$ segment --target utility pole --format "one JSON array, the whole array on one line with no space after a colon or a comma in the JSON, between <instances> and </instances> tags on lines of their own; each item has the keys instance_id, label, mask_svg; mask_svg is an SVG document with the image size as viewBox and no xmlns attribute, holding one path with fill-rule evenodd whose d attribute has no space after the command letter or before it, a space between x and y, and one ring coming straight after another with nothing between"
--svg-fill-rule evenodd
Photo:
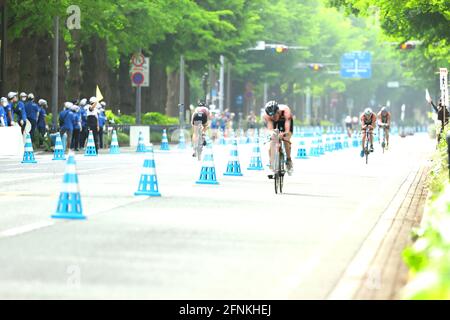
<instances>
[{"instance_id":1,"label":"utility pole","mask_svg":"<svg viewBox=\"0 0 450 320\"><path fill-rule=\"evenodd\" d=\"M227 74L227 86L226 103L226 108L229 109L230 109L231 105L231 71L232 65L229 61L228 63Z\"/></svg>"},{"instance_id":2,"label":"utility pole","mask_svg":"<svg viewBox=\"0 0 450 320\"><path fill-rule=\"evenodd\" d=\"M223 112L224 100L224 57L222 54L220 57L220 78L219 83L220 81L219 98L219 108L220 112Z\"/></svg>"},{"instance_id":3,"label":"utility pole","mask_svg":"<svg viewBox=\"0 0 450 320\"><path fill-rule=\"evenodd\" d=\"M58 101L58 82L59 72L58 68L59 64L59 18L57 15L54 19L54 34L53 53L53 57L52 92L52 128L56 130L57 126Z\"/></svg>"},{"instance_id":4,"label":"utility pole","mask_svg":"<svg viewBox=\"0 0 450 320\"><path fill-rule=\"evenodd\" d=\"M1 54L0 52L1 58L0 57L1 61L0 60L1 66L1 70L0 74L1 78L0 85L0 93L3 94L5 89L6 77L7 74L6 69L7 64L6 63L7 34L7 5L6 1L0 1L1 9L1 30L2 28L1 35Z\"/></svg>"},{"instance_id":5,"label":"utility pole","mask_svg":"<svg viewBox=\"0 0 450 320\"><path fill-rule=\"evenodd\" d=\"M140 84L136 86L136 123L137 125L141 125L142 124L141 115L142 111L141 100L142 94L141 90L141 86ZM142 51L141 47L138 51L138 55L142 55Z\"/></svg>"},{"instance_id":6,"label":"utility pole","mask_svg":"<svg viewBox=\"0 0 450 320\"><path fill-rule=\"evenodd\" d=\"M179 118L180 128L182 129L184 126L184 113L185 89L185 84L184 63L184 57L185 56L181 55L180 60L180 76L179 83L180 81L179 104Z\"/></svg>"}]
</instances>

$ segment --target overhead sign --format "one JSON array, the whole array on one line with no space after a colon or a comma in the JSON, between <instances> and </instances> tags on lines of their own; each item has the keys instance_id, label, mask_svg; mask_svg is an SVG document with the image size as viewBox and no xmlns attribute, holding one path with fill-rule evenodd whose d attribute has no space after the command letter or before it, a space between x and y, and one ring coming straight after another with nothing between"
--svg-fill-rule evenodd
<instances>
[{"instance_id":1,"label":"overhead sign","mask_svg":"<svg viewBox=\"0 0 450 320\"><path fill-rule=\"evenodd\" d=\"M449 106L449 102L448 83L448 72L447 68L440 68L440 82L441 98L442 100L444 105L448 107Z\"/></svg>"},{"instance_id":2,"label":"overhead sign","mask_svg":"<svg viewBox=\"0 0 450 320\"><path fill-rule=\"evenodd\" d=\"M142 54L137 54L132 57L131 61L130 76L133 87L139 86L144 87L149 87L149 58L144 57Z\"/></svg>"},{"instance_id":3,"label":"overhead sign","mask_svg":"<svg viewBox=\"0 0 450 320\"><path fill-rule=\"evenodd\" d=\"M391 82L387 82L387 87L390 88L399 88L400 85L398 81L389 81Z\"/></svg>"},{"instance_id":4,"label":"overhead sign","mask_svg":"<svg viewBox=\"0 0 450 320\"><path fill-rule=\"evenodd\" d=\"M356 52L351 52L343 54L341 58L341 69L340 73L342 78L371 78L371 56L370 52L364 51L354 51Z\"/></svg>"}]
</instances>

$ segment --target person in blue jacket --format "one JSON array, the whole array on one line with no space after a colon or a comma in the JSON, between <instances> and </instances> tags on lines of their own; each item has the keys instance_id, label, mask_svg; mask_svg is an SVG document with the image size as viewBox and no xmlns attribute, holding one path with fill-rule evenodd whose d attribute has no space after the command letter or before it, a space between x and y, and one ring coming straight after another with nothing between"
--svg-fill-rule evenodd
<instances>
[{"instance_id":1,"label":"person in blue jacket","mask_svg":"<svg viewBox=\"0 0 450 320\"><path fill-rule=\"evenodd\" d=\"M9 107L11 111L11 114L10 125L14 125L14 123L18 123L20 125L22 134L23 134L25 129L27 118L25 107L23 100L24 96L26 100L26 94L22 92L21 95L21 99L23 99L19 101L18 98L17 93L13 92L8 93L9 103Z\"/></svg>"},{"instance_id":2,"label":"person in blue jacket","mask_svg":"<svg viewBox=\"0 0 450 320\"><path fill-rule=\"evenodd\" d=\"M103 140L104 130L104 129L106 122L107 119L105 114L106 102L103 101L99 104L97 104L98 108L98 112L99 130L98 136L99 134L99 148L101 148L101 150L104 146Z\"/></svg>"},{"instance_id":3,"label":"person in blue jacket","mask_svg":"<svg viewBox=\"0 0 450 320\"><path fill-rule=\"evenodd\" d=\"M6 127L8 124L7 112L5 108L8 104L8 102L7 98L3 97L2 97L0 101L0 127Z\"/></svg>"},{"instance_id":4,"label":"person in blue jacket","mask_svg":"<svg viewBox=\"0 0 450 320\"><path fill-rule=\"evenodd\" d=\"M39 134L40 132L40 137L39 146L41 146L47 130L46 120L47 108L48 108L47 101L43 99L38 100L39 110L37 122L37 127Z\"/></svg>"},{"instance_id":5,"label":"person in blue jacket","mask_svg":"<svg viewBox=\"0 0 450 320\"><path fill-rule=\"evenodd\" d=\"M80 108L79 106L74 104L71 110L73 113L73 131L71 145L70 147L72 150L79 151L78 146L79 148L80 141L81 119L81 113Z\"/></svg>"},{"instance_id":6,"label":"person in blue jacket","mask_svg":"<svg viewBox=\"0 0 450 320\"><path fill-rule=\"evenodd\" d=\"M65 132L67 135L65 150L66 152L69 148L72 137L74 116L72 111L70 109L72 108L73 104L74 103L69 102L65 102L64 106L64 110L60 112L59 117L60 132L62 138Z\"/></svg>"},{"instance_id":7,"label":"person in blue jacket","mask_svg":"<svg viewBox=\"0 0 450 320\"><path fill-rule=\"evenodd\" d=\"M39 110L39 106L34 102L34 95L33 93L29 93L27 98L28 98L26 103L25 104L25 108L28 121L31 123L31 127L30 134L32 141L34 141L35 131L37 126L37 122Z\"/></svg>"}]
</instances>

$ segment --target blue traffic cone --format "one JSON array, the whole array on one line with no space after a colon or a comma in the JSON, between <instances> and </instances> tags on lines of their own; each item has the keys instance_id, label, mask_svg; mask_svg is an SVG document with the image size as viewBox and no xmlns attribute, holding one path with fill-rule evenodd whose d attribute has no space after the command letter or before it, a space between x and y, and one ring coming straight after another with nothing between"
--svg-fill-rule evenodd
<instances>
[{"instance_id":1,"label":"blue traffic cone","mask_svg":"<svg viewBox=\"0 0 450 320\"><path fill-rule=\"evenodd\" d=\"M146 146L146 152L152 152L153 154L154 151L153 144L150 143L150 145Z\"/></svg>"},{"instance_id":2,"label":"blue traffic cone","mask_svg":"<svg viewBox=\"0 0 450 320\"><path fill-rule=\"evenodd\" d=\"M89 133L87 145L84 156L97 156L97 153L94 140L92 131L90 130L89 129Z\"/></svg>"},{"instance_id":3,"label":"blue traffic cone","mask_svg":"<svg viewBox=\"0 0 450 320\"><path fill-rule=\"evenodd\" d=\"M307 159L307 153L304 140L299 142L299 147L298 147L296 159Z\"/></svg>"},{"instance_id":4,"label":"blue traffic cone","mask_svg":"<svg viewBox=\"0 0 450 320\"><path fill-rule=\"evenodd\" d=\"M245 144L247 139L246 138L245 133L243 129L241 129L240 132L240 138L239 143L241 144Z\"/></svg>"},{"instance_id":5,"label":"blue traffic cone","mask_svg":"<svg viewBox=\"0 0 450 320\"><path fill-rule=\"evenodd\" d=\"M238 156L237 140L234 136L231 141L232 145L230 153L230 157L228 162L226 171L223 175L230 176L242 176L240 164Z\"/></svg>"},{"instance_id":6,"label":"blue traffic cone","mask_svg":"<svg viewBox=\"0 0 450 320\"><path fill-rule=\"evenodd\" d=\"M66 165L62 188L60 194L56 211L51 217L53 218L72 219L87 219L83 214L80 192L79 193L78 177L76 171L76 165L74 153L71 151L69 154L68 159Z\"/></svg>"},{"instance_id":7,"label":"blue traffic cone","mask_svg":"<svg viewBox=\"0 0 450 320\"><path fill-rule=\"evenodd\" d=\"M178 149L183 150L187 149L186 148L185 138L184 134L184 130L182 129L180 129L179 140Z\"/></svg>"},{"instance_id":8,"label":"blue traffic cone","mask_svg":"<svg viewBox=\"0 0 450 320\"><path fill-rule=\"evenodd\" d=\"M167 136L166 129L163 129L162 141L161 143L160 150L163 150L168 151L169 149L169 145Z\"/></svg>"},{"instance_id":9,"label":"blue traffic cone","mask_svg":"<svg viewBox=\"0 0 450 320\"><path fill-rule=\"evenodd\" d=\"M317 145L317 140L315 139L313 139L311 144L310 149L309 156L316 157L320 156L319 155L319 151Z\"/></svg>"},{"instance_id":10,"label":"blue traffic cone","mask_svg":"<svg viewBox=\"0 0 450 320\"><path fill-rule=\"evenodd\" d=\"M154 153L153 152L149 152L144 161L143 166L143 170L141 174L137 193L136 191L134 196L161 196L158 188L158 184L155 166Z\"/></svg>"},{"instance_id":11,"label":"blue traffic cone","mask_svg":"<svg viewBox=\"0 0 450 320\"><path fill-rule=\"evenodd\" d=\"M212 184L216 185L220 183L217 180L212 149L212 144L208 142L204 152L204 153L202 165L199 179L196 182L196 184Z\"/></svg>"},{"instance_id":12,"label":"blue traffic cone","mask_svg":"<svg viewBox=\"0 0 450 320\"><path fill-rule=\"evenodd\" d=\"M116 130L113 130L112 135L111 143L110 148L110 154L119 154L120 152L120 150L118 142Z\"/></svg>"},{"instance_id":13,"label":"blue traffic cone","mask_svg":"<svg viewBox=\"0 0 450 320\"><path fill-rule=\"evenodd\" d=\"M226 145L226 140L225 142L224 134L223 130L219 129L219 137L218 141L219 145Z\"/></svg>"},{"instance_id":14,"label":"blue traffic cone","mask_svg":"<svg viewBox=\"0 0 450 320\"><path fill-rule=\"evenodd\" d=\"M27 132L24 148L24 153L22 163L37 163L37 161L35 160L33 148L30 135Z\"/></svg>"},{"instance_id":15,"label":"blue traffic cone","mask_svg":"<svg viewBox=\"0 0 450 320\"><path fill-rule=\"evenodd\" d=\"M263 166L262 161L259 143L259 139L257 138L255 138L255 145L254 145L250 163L249 168L248 166L247 170L264 170Z\"/></svg>"},{"instance_id":16,"label":"blue traffic cone","mask_svg":"<svg viewBox=\"0 0 450 320\"><path fill-rule=\"evenodd\" d=\"M66 160L62 142L61 137L59 132L58 132L56 137L55 144L54 155L52 160Z\"/></svg>"},{"instance_id":17,"label":"blue traffic cone","mask_svg":"<svg viewBox=\"0 0 450 320\"><path fill-rule=\"evenodd\" d=\"M143 136L142 132L139 132L138 143L136 150L137 153L143 153L147 152L147 149L145 145Z\"/></svg>"}]
</instances>

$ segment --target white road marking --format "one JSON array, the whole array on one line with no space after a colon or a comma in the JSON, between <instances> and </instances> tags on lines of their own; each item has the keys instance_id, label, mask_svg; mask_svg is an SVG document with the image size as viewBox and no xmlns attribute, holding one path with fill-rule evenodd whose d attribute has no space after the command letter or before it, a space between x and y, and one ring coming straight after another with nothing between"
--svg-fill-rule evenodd
<instances>
[{"instance_id":1,"label":"white road marking","mask_svg":"<svg viewBox=\"0 0 450 320\"><path fill-rule=\"evenodd\" d=\"M55 223L54 221L46 221L44 222L36 223L22 226L10 229L0 232L0 238L3 238L15 236L23 234L40 229L56 224Z\"/></svg>"}]
</instances>

